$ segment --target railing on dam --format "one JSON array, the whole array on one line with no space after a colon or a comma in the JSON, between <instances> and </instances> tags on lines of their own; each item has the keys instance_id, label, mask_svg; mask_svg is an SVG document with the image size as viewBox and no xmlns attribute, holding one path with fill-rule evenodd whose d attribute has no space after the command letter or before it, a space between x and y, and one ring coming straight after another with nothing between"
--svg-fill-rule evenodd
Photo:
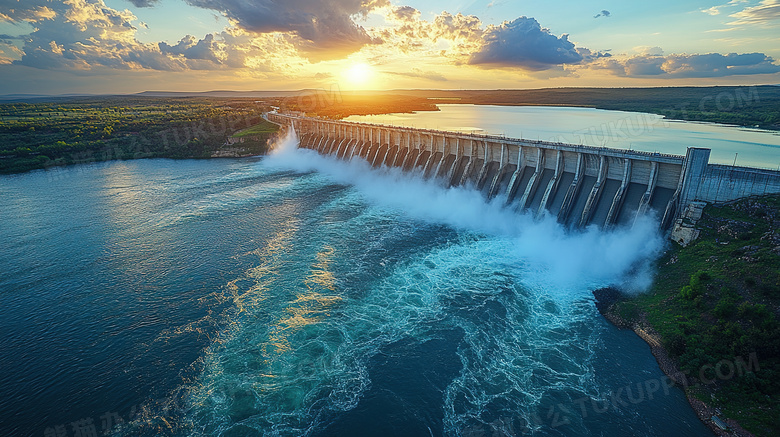
<instances>
[{"instance_id":1,"label":"railing on dam","mask_svg":"<svg viewBox=\"0 0 780 437\"><path fill-rule=\"evenodd\" d=\"M539 214L551 214L567 225L581 227L592 225L607 227L630 222L640 215L655 211L666 229L685 207L692 201L723 202L745 196L780 192L780 172L740 167L729 168L708 164L710 149L689 148L685 156L511 138L501 136L339 121L272 112L265 115L268 119L284 126L293 126L299 136L300 146L348 160L358 155L375 167L388 166L421 173L423 177L439 179L447 186L472 186L489 198L500 197L507 206Z\"/></svg>"}]
</instances>

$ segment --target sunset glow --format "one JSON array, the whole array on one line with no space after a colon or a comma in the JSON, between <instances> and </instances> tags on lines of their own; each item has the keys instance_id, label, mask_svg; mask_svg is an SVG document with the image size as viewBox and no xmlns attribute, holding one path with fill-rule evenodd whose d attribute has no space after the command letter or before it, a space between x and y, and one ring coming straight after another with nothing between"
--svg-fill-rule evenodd
<instances>
[{"instance_id":1,"label":"sunset glow","mask_svg":"<svg viewBox=\"0 0 780 437\"><path fill-rule=\"evenodd\" d=\"M343 74L345 81L345 88L352 89L365 89L370 88L374 85L373 80L375 75L373 69L368 64L362 63L356 63L344 70Z\"/></svg>"}]
</instances>

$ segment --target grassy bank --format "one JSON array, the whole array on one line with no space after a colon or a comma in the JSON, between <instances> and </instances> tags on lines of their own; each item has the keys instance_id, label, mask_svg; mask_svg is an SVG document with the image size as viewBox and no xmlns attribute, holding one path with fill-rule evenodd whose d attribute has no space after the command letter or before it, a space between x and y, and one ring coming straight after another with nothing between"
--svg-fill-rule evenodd
<instances>
[{"instance_id":1,"label":"grassy bank","mask_svg":"<svg viewBox=\"0 0 780 437\"><path fill-rule=\"evenodd\" d=\"M240 130L232 135L232 138L259 137L267 137L278 131L279 127L275 124L263 119L259 123L255 125L245 129Z\"/></svg>"},{"instance_id":2,"label":"grassy bank","mask_svg":"<svg viewBox=\"0 0 780 437\"><path fill-rule=\"evenodd\" d=\"M656 282L649 293L619 301L609 310L631 325L648 325L656 332L668 354L687 377L687 393L721 412L723 417L736 420L742 427L759 436L780 435L780 346L780 211L780 196L770 196L757 199L748 199L726 206L708 206L697 226L701 231L700 237L685 248L671 242L673 247L660 259Z\"/></svg>"}]
</instances>

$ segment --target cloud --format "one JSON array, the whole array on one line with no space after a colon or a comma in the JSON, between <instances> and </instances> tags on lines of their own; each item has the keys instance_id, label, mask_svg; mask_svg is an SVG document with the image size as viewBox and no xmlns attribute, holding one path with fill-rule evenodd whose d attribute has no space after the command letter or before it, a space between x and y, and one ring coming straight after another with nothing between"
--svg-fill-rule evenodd
<instances>
[{"instance_id":1,"label":"cloud","mask_svg":"<svg viewBox=\"0 0 780 437\"><path fill-rule=\"evenodd\" d=\"M602 11L594 16L594 18L605 17L610 17L611 15L610 11L606 10L602 10Z\"/></svg>"},{"instance_id":2,"label":"cloud","mask_svg":"<svg viewBox=\"0 0 780 437\"><path fill-rule=\"evenodd\" d=\"M390 16L398 20L406 22L419 20L420 15L420 11L410 6L401 6L391 11Z\"/></svg>"},{"instance_id":3,"label":"cloud","mask_svg":"<svg viewBox=\"0 0 780 437\"><path fill-rule=\"evenodd\" d=\"M269 0L184 0L190 5L218 11L247 31L256 33L291 32L300 37L299 48L310 56L319 59L337 58L358 50L365 45L382 43L381 40L369 36L365 29L354 22L353 17L366 15L376 8L389 5L388 0L289 0L285 1Z\"/></svg>"},{"instance_id":4,"label":"cloud","mask_svg":"<svg viewBox=\"0 0 780 437\"><path fill-rule=\"evenodd\" d=\"M586 55L589 59L610 56L607 52L597 53L584 48L576 48L566 35L560 37L553 35L533 18L522 17L497 25L484 26L479 18L472 15L452 14L445 11L437 15L430 21L420 19L420 12L410 6L393 9L386 19L394 26L381 29L378 34L386 43L381 50L394 50L405 56L413 55L440 59L455 66L472 65L482 68L522 69L527 72L554 71L561 74L563 65L581 63Z\"/></svg>"},{"instance_id":5,"label":"cloud","mask_svg":"<svg viewBox=\"0 0 780 437\"><path fill-rule=\"evenodd\" d=\"M665 61L663 57L648 55L639 55L625 60L623 64L625 71L625 75L630 76L655 76L662 75L666 73L662 68Z\"/></svg>"},{"instance_id":6,"label":"cloud","mask_svg":"<svg viewBox=\"0 0 780 437\"><path fill-rule=\"evenodd\" d=\"M219 54L222 48L215 39L213 34L208 34L203 39L199 40L189 34L183 38L174 46L169 45L164 42L157 43L162 54L193 60L209 61L216 64L221 63L222 60Z\"/></svg>"},{"instance_id":7,"label":"cloud","mask_svg":"<svg viewBox=\"0 0 780 437\"><path fill-rule=\"evenodd\" d=\"M620 60L612 58L602 58L600 59L596 59L584 65L582 68L596 70L601 70L606 71L616 76L624 77L627 75L625 66Z\"/></svg>"},{"instance_id":8,"label":"cloud","mask_svg":"<svg viewBox=\"0 0 780 437\"><path fill-rule=\"evenodd\" d=\"M221 12L241 29L258 37L280 33L285 44L292 44L302 53L311 59L318 60L339 58L358 50L368 44L378 44L382 42L380 38L370 36L367 31L353 20L365 16L372 10L389 5L388 0L251 0L185 0L191 5ZM64 32L75 31L83 39L81 43L90 46L98 45L90 37L97 41L110 41L119 35L115 27L121 25L135 32L132 22L138 19L129 11L120 11L106 6L103 0L0 0L0 20L15 22L28 21L36 24L38 36L57 31L56 40L70 39ZM148 7L156 5L160 0L130 0L135 7ZM30 62L34 57L39 65L47 55L45 49L27 57ZM177 54L189 59L188 55L177 52L169 46L162 46L170 54ZM129 45L134 38L134 32L127 32L128 37L121 40ZM89 29L105 29L109 34L94 35ZM205 52L201 52L195 59L204 60ZM69 46L65 43L63 50L68 53ZM189 47L189 53L194 54L195 48ZM198 50L205 50L205 41ZM207 60L213 62L218 58L212 57ZM143 22L138 26L147 27ZM144 50L156 50L148 47Z\"/></svg>"},{"instance_id":9,"label":"cloud","mask_svg":"<svg viewBox=\"0 0 780 437\"><path fill-rule=\"evenodd\" d=\"M634 47L634 51L643 56L664 56L664 51L661 47L655 46L637 46L639 47Z\"/></svg>"},{"instance_id":10,"label":"cloud","mask_svg":"<svg viewBox=\"0 0 780 437\"><path fill-rule=\"evenodd\" d=\"M15 60L19 59L23 53L12 41L8 40L2 40L0 35L0 64L11 64Z\"/></svg>"},{"instance_id":11,"label":"cloud","mask_svg":"<svg viewBox=\"0 0 780 437\"><path fill-rule=\"evenodd\" d=\"M607 70L618 76L631 77L682 78L714 78L731 76L765 74L772 74L780 72L780 65L776 64L774 59L762 53L729 54L712 53L708 54L675 54L664 56L649 54L636 55L623 60L611 59L597 59L585 67L589 68Z\"/></svg>"},{"instance_id":12,"label":"cloud","mask_svg":"<svg viewBox=\"0 0 780 437\"><path fill-rule=\"evenodd\" d=\"M390 11L385 17L391 26L371 30L373 34L385 41L381 48L384 53L395 51L405 54L414 53L418 56L442 59L446 62L464 63L467 58L483 44L484 29L478 17L472 15L454 14L445 11L435 17L430 21L420 19L420 12L412 7L404 6Z\"/></svg>"},{"instance_id":13,"label":"cloud","mask_svg":"<svg viewBox=\"0 0 780 437\"><path fill-rule=\"evenodd\" d=\"M720 6L715 6L705 9L701 9L701 12L712 16L715 16L720 14L720 9L719 11Z\"/></svg>"},{"instance_id":14,"label":"cloud","mask_svg":"<svg viewBox=\"0 0 780 437\"><path fill-rule=\"evenodd\" d=\"M413 67L411 71L403 72L386 72L386 73L399 76L403 76L415 78L420 78L429 80L434 81L447 81L448 79L440 73L433 71L424 71L420 69Z\"/></svg>"},{"instance_id":15,"label":"cloud","mask_svg":"<svg viewBox=\"0 0 780 437\"><path fill-rule=\"evenodd\" d=\"M433 24L433 38L446 38L452 40L476 41L482 39L484 34L481 21L478 17L471 15L464 15L460 13L454 15L445 11L435 17Z\"/></svg>"},{"instance_id":16,"label":"cloud","mask_svg":"<svg viewBox=\"0 0 780 437\"><path fill-rule=\"evenodd\" d=\"M577 51L583 59L583 63L587 63L599 59L612 57L612 54L607 50L599 52L594 52L589 49L585 48L576 48Z\"/></svg>"},{"instance_id":17,"label":"cloud","mask_svg":"<svg viewBox=\"0 0 780 437\"><path fill-rule=\"evenodd\" d=\"M160 1L158 0L129 0L134 6L142 8L147 7L151 7L158 3Z\"/></svg>"},{"instance_id":18,"label":"cloud","mask_svg":"<svg viewBox=\"0 0 780 437\"><path fill-rule=\"evenodd\" d=\"M780 72L780 67L774 63L774 59L762 53L750 53L740 54L732 53L724 55L719 53L712 53L708 54L682 55L673 55L667 56L662 68L668 76L675 77L697 78L702 77L719 77L739 75L768 74Z\"/></svg>"},{"instance_id":19,"label":"cloud","mask_svg":"<svg viewBox=\"0 0 780 437\"><path fill-rule=\"evenodd\" d=\"M22 2L15 0L0 0L0 20L13 22L26 21L37 21L45 19L53 19L56 15L56 11L51 7L53 3L46 0L26 0Z\"/></svg>"},{"instance_id":20,"label":"cloud","mask_svg":"<svg viewBox=\"0 0 780 437\"><path fill-rule=\"evenodd\" d=\"M25 53L17 63L38 68L66 68L88 70L93 65L102 65L122 68L122 54L129 52L131 48L138 49L134 36L136 30L131 23L135 18L129 11L119 11L106 7L102 1L79 0L70 0L60 3L50 3L57 13L51 18L40 19L35 22L35 29L26 39L23 48Z\"/></svg>"},{"instance_id":21,"label":"cloud","mask_svg":"<svg viewBox=\"0 0 780 437\"><path fill-rule=\"evenodd\" d=\"M129 10L119 11L106 6L102 0L67 0L63 2L50 2L54 12L51 18L38 18L31 22L34 30L30 34L11 38L23 40L23 45L18 52L8 47L2 51L3 63L11 63L41 69L86 71L99 69L180 71L193 70L244 69L251 67L252 71L260 73L273 70L272 64L289 71L292 62L299 59L287 35L252 35L235 28L207 35L200 39L187 35L176 44L160 43L141 43L136 38L137 29L132 25L137 19ZM14 11L18 21L26 20L29 14ZM37 10L38 5L31 5L32 10Z\"/></svg>"},{"instance_id":22,"label":"cloud","mask_svg":"<svg viewBox=\"0 0 780 437\"><path fill-rule=\"evenodd\" d=\"M564 34L560 38L543 29L534 18L521 17L511 22L505 22L498 26L490 26L486 29L484 37L485 42L479 51L472 54L468 61L469 64L499 67L515 66L534 71L541 71L565 64L579 64L583 59L582 55L575 49L575 45L568 40L568 35Z\"/></svg>"},{"instance_id":23,"label":"cloud","mask_svg":"<svg viewBox=\"0 0 780 437\"><path fill-rule=\"evenodd\" d=\"M744 25L752 25L767 26L778 25L774 22L780 21L780 0L763 0L756 6L748 7L739 12L730 15L735 21L727 24L735 26Z\"/></svg>"}]
</instances>

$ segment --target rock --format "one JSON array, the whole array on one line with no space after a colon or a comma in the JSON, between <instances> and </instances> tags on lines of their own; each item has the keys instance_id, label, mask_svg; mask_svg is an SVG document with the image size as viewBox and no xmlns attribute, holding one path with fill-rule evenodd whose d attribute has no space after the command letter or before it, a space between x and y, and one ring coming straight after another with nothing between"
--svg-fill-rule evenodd
<instances>
[{"instance_id":1,"label":"rock","mask_svg":"<svg viewBox=\"0 0 780 437\"><path fill-rule=\"evenodd\" d=\"M739 253L741 253L749 256L752 255L756 254L761 248L761 246L753 245L750 245L746 246L741 247L743 248L738 249Z\"/></svg>"},{"instance_id":2,"label":"rock","mask_svg":"<svg viewBox=\"0 0 780 437\"><path fill-rule=\"evenodd\" d=\"M728 219L712 218L717 224L716 232L722 237L727 237L730 239L737 239L742 235L751 231L755 226L755 224L732 219Z\"/></svg>"},{"instance_id":3,"label":"rock","mask_svg":"<svg viewBox=\"0 0 780 437\"><path fill-rule=\"evenodd\" d=\"M684 217L689 219L695 223L696 222L701 219L702 215L703 215L703 211L707 204L706 202L691 202L683 213Z\"/></svg>"},{"instance_id":4,"label":"rock","mask_svg":"<svg viewBox=\"0 0 780 437\"><path fill-rule=\"evenodd\" d=\"M614 309L614 304L622 299L622 293L617 289L613 287L607 287L592 291L595 298L596 298L595 305L598 311L610 322L614 325L620 328L630 328L630 324L619 316L615 311L611 311Z\"/></svg>"},{"instance_id":5,"label":"rock","mask_svg":"<svg viewBox=\"0 0 780 437\"><path fill-rule=\"evenodd\" d=\"M777 230L772 230L763 234L761 238L761 241L766 241L773 245L778 246L780 246L780 233L777 232Z\"/></svg>"},{"instance_id":6,"label":"rock","mask_svg":"<svg viewBox=\"0 0 780 437\"><path fill-rule=\"evenodd\" d=\"M598 310L603 313L613 304L620 300L622 293L617 289L613 287L607 287L595 290L592 292L596 300L595 304Z\"/></svg>"},{"instance_id":7,"label":"rock","mask_svg":"<svg viewBox=\"0 0 780 437\"><path fill-rule=\"evenodd\" d=\"M700 230L696 229L693 225L687 223L682 219L678 219L675 224L671 233L670 239L685 247L698 238L700 234Z\"/></svg>"}]
</instances>

